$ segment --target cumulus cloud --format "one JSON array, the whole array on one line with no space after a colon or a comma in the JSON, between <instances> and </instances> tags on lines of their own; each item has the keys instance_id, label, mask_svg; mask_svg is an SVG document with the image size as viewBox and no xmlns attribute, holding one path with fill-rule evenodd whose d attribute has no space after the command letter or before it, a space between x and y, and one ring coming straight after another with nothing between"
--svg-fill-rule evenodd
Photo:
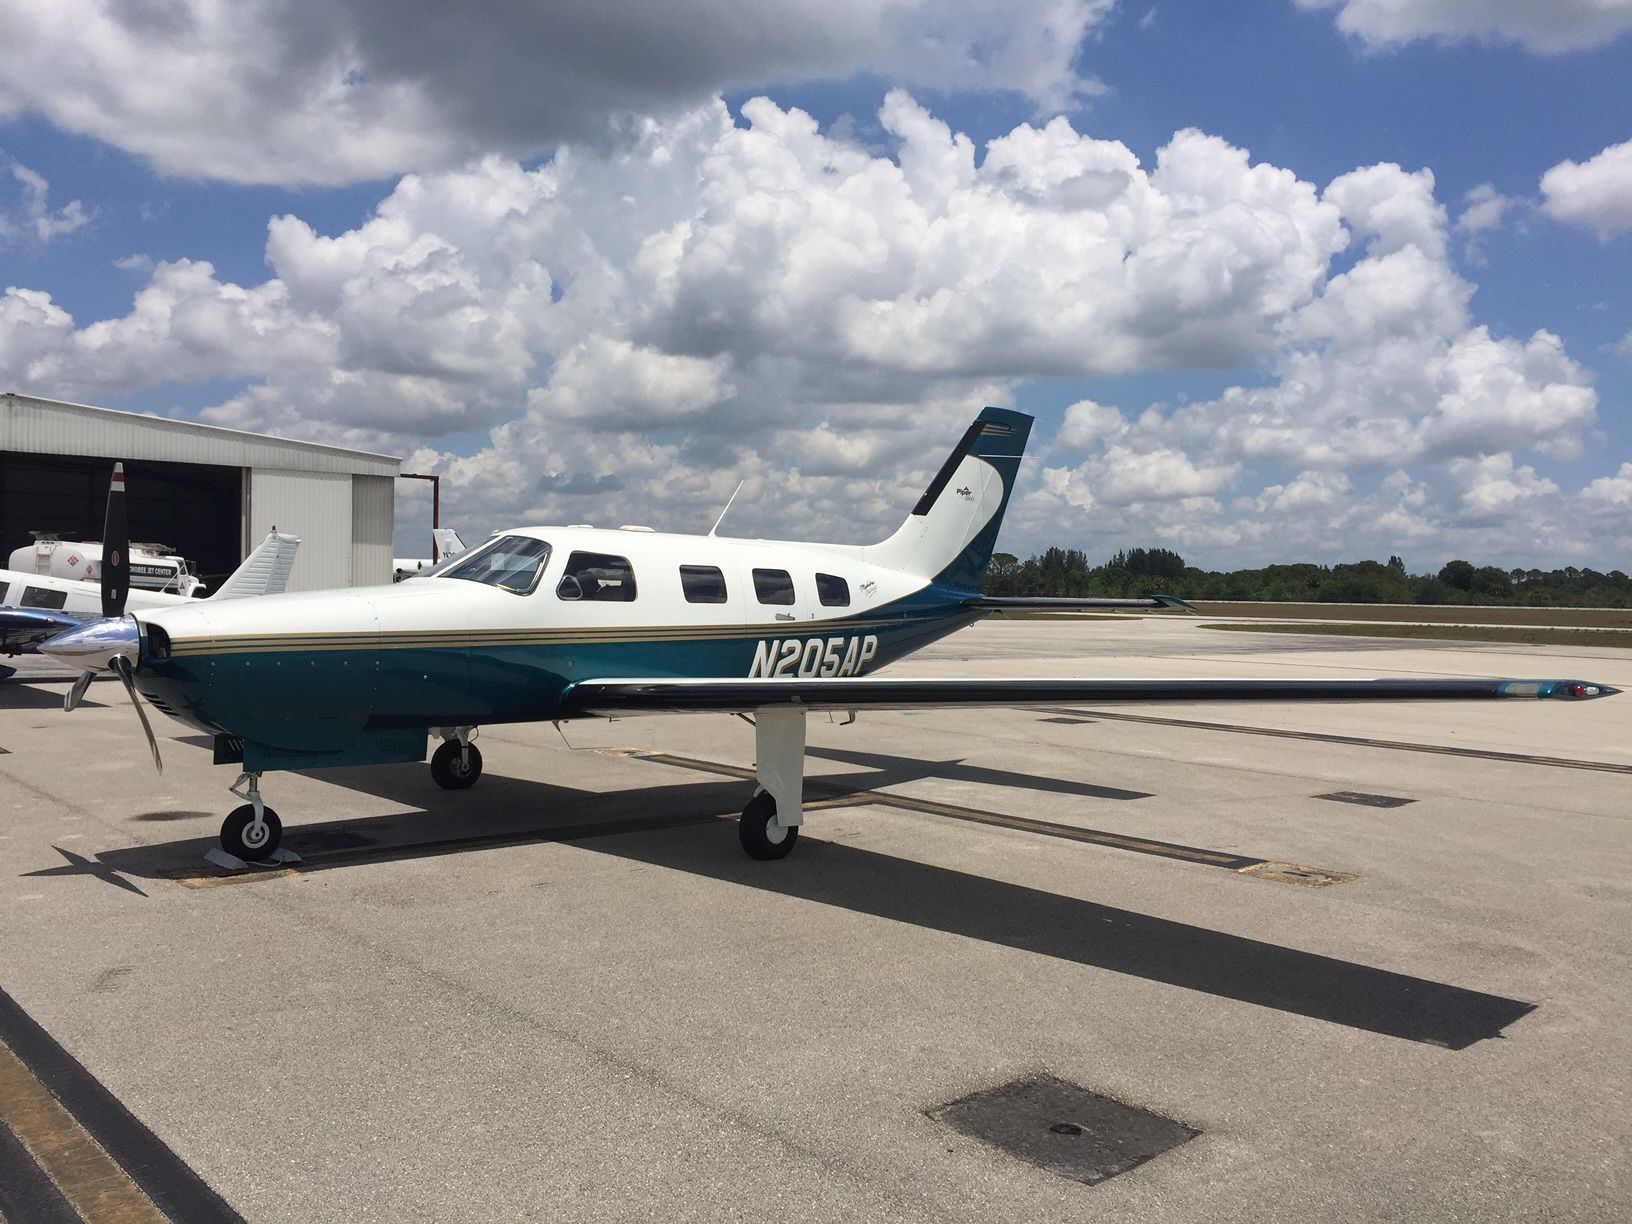
<instances>
[{"instance_id":1,"label":"cumulus cloud","mask_svg":"<svg viewBox=\"0 0 1632 1224\"><path fill-rule=\"evenodd\" d=\"M21 163L13 162L10 167L12 176L19 186L21 198L20 209L0 213L0 240L23 240L43 244L80 229L91 221L92 215L79 200L75 199L54 209L48 204L49 184L43 176Z\"/></svg>"},{"instance_id":2,"label":"cumulus cloud","mask_svg":"<svg viewBox=\"0 0 1632 1224\"><path fill-rule=\"evenodd\" d=\"M1533 52L1553 54L1603 45L1632 30L1632 8L1622 0L1547 0L1546 4L1507 0L1294 0L1303 9L1335 9L1338 28L1374 49L1391 49L1421 39L1452 42L1468 39L1519 44Z\"/></svg>"},{"instance_id":3,"label":"cumulus cloud","mask_svg":"<svg viewBox=\"0 0 1632 1224\"><path fill-rule=\"evenodd\" d=\"M1115 0L799 0L770 5L744 0L656 5L620 0L589 4L520 4L481 0L452 7L429 0L227 3L218 0L160 0L115 6L95 0L3 1L8 70L0 77L0 117L37 112L65 130L94 137L150 160L164 173L251 183L344 183L457 165L489 151L529 158L566 141L606 142L644 116L677 114L724 90L868 74L940 90L1015 90L1050 114L1099 88L1072 65L1080 43L1110 14Z\"/></svg>"},{"instance_id":4,"label":"cumulus cloud","mask_svg":"<svg viewBox=\"0 0 1632 1224\"><path fill-rule=\"evenodd\" d=\"M1084 136L1064 120L1022 125L981 149L899 90L879 114L891 149L872 151L762 98L745 104L740 125L719 100L642 126L616 149L567 148L536 169L493 155L454 170L405 176L356 228L326 235L292 214L268 223L265 282L233 285L200 260L154 264L126 316L79 325L42 289L15 287L0 297L0 382L92 401L170 382L236 379L244 386L203 413L214 422L403 454L410 469L443 472L447 513L476 532L516 521L646 521L704 528L741 479L734 529L860 540L889 530L982 403L1010 403L1024 380L1202 368L1253 373L1211 400L1118 408L1086 398L1071 406L1016 503L1012 541L1052 542L1061 531L1128 531L1128 542L1229 550L1271 546L1276 523L1289 539L1354 539L1359 532L1479 531L1471 516L1506 484L1527 489L1528 453L1575 454L1596 413L1590 379L1555 335L1496 336L1469 315L1473 287L1449 263L1447 215L1428 172L1372 165L1338 177L1323 190L1201 131L1181 130L1146 165L1121 143ZM1449 463L1509 455L1469 502ZM1527 515L1557 494L1511 499Z\"/></svg>"},{"instance_id":5,"label":"cumulus cloud","mask_svg":"<svg viewBox=\"0 0 1632 1224\"><path fill-rule=\"evenodd\" d=\"M1488 182L1469 190L1464 197L1464 207L1456 222L1456 228L1459 233L1469 235L1484 233L1496 229L1501 225L1504 215L1516 203L1513 199L1500 193Z\"/></svg>"},{"instance_id":6,"label":"cumulus cloud","mask_svg":"<svg viewBox=\"0 0 1632 1224\"><path fill-rule=\"evenodd\" d=\"M1591 228L1603 241L1632 229L1632 139L1621 144L1610 146L1584 163L1566 160L1550 168L1540 179L1545 211L1558 220Z\"/></svg>"},{"instance_id":7,"label":"cumulus cloud","mask_svg":"<svg viewBox=\"0 0 1632 1224\"><path fill-rule=\"evenodd\" d=\"M1447 213L1434 199L1432 175L1379 164L1338 177L1322 195L1365 248L1358 260L1281 319L1273 381L1228 387L1218 398L1174 406L1151 406L1132 420L1089 401L1069 409L1055 446L1091 454L1078 468L1055 468L1021 504L1034 531L1067 517L1102 528L1117 540L1215 541L1240 557L1270 561L1301 547L1313 555L1351 555L1368 544L1378 556L1399 550L1402 541L1435 540L1496 556L1520 555L1542 540L1561 555L1578 555L1586 545L1574 531L1558 487L1513 457L1520 450L1574 458L1595 421L1597 399L1588 372L1568 356L1558 335L1540 330L1526 340L1496 336L1469 317L1473 288L1447 259ZM1154 499L1135 514L1119 514L1113 474L1132 455L1175 456L1185 463L1169 467L1170 479L1137 484L1142 468L1133 466L1119 484ZM1208 514L1207 532L1186 512L1171 507L1238 487L1255 472L1294 474ZM1375 487L1356 483L1369 473L1388 473ZM1518 531L1504 539L1499 526L1503 519ZM1171 490L1165 507L1153 491Z\"/></svg>"}]
</instances>

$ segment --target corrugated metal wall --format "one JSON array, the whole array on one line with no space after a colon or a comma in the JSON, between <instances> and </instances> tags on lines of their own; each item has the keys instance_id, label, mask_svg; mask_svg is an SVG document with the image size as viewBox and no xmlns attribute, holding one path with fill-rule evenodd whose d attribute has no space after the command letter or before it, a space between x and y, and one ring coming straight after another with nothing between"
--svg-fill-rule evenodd
<instances>
[{"instance_id":1,"label":"corrugated metal wall","mask_svg":"<svg viewBox=\"0 0 1632 1224\"><path fill-rule=\"evenodd\" d=\"M400 461L390 457L175 420L128 413L10 393L0 394L0 450L34 453L105 457L128 460L154 460L395 476Z\"/></svg>"},{"instance_id":2,"label":"corrugated metal wall","mask_svg":"<svg viewBox=\"0 0 1632 1224\"><path fill-rule=\"evenodd\" d=\"M272 529L296 534L302 539L288 589L292 591L325 589L352 586L352 476L343 473L305 472L259 468L250 472L248 520L250 541L259 542Z\"/></svg>"},{"instance_id":3,"label":"corrugated metal wall","mask_svg":"<svg viewBox=\"0 0 1632 1224\"><path fill-rule=\"evenodd\" d=\"M394 507L395 481L389 477L354 475L352 479L351 562L351 584L355 586L390 583L392 577L394 530Z\"/></svg>"},{"instance_id":4,"label":"corrugated metal wall","mask_svg":"<svg viewBox=\"0 0 1632 1224\"><path fill-rule=\"evenodd\" d=\"M243 544L246 554L273 528L299 535L302 541L288 589L307 590L386 583L391 579L395 481L401 462L395 458L197 424L7 393L0 395L0 452L219 465L244 470Z\"/></svg>"}]
</instances>

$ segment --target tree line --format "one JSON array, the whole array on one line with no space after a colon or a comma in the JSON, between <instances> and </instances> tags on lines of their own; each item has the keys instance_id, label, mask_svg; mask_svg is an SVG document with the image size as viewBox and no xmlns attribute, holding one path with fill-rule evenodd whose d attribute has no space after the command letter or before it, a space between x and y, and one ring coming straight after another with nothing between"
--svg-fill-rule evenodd
<instances>
[{"instance_id":1,"label":"tree line","mask_svg":"<svg viewBox=\"0 0 1632 1224\"><path fill-rule=\"evenodd\" d=\"M1548 571L1479 566L1464 560L1451 560L1435 574L1410 574L1400 556L1331 565L1300 563L1221 572L1190 567L1177 552L1163 548L1119 550L1103 564L1093 566L1081 549L1051 547L1023 561L1013 554L995 553L983 588L987 594L1061 597L1171 595L1192 600L1621 607L1632 607L1632 578L1618 569L1606 573L1570 566Z\"/></svg>"}]
</instances>

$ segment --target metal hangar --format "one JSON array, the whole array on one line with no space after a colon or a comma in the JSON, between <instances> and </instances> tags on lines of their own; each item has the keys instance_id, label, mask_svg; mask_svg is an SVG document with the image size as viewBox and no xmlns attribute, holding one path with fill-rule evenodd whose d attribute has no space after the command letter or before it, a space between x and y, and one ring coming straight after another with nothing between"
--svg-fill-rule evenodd
<instances>
[{"instance_id":1,"label":"metal hangar","mask_svg":"<svg viewBox=\"0 0 1632 1224\"><path fill-rule=\"evenodd\" d=\"M164 543L186 557L214 588L273 527L303 539L288 589L309 590L391 582L395 481L401 465L398 458L189 422L8 393L0 395L0 558L31 541L31 532L45 531L92 540L100 538L111 462L122 459L126 465L131 539Z\"/></svg>"}]
</instances>

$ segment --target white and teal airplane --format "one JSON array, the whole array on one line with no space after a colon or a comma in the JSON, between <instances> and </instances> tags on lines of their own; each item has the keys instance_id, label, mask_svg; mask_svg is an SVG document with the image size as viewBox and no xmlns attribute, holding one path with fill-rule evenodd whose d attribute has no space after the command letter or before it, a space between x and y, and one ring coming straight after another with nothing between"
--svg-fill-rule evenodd
<instances>
[{"instance_id":1,"label":"white and teal airplane","mask_svg":"<svg viewBox=\"0 0 1632 1224\"><path fill-rule=\"evenodd\" d=\"M898 531L876 546L849 546L658 533L646 528L530 527L507 531L410 581L393 585L137 612L53 637L43 652L88 669L111 667L158 709L214 737L216 762L242 766L232 791L247 800L222 826L222 848L241 859L264 858L277 848L282 824L260 794L265 771L423 761L429 735L442 741L431 758L432 777L445 789L469 788L481 774L481 755L472 740L479 725L697 711L749 714L756 728L757 786L739 821L741 845L756 859L780 859L794 847L801 825L806 715L812 712L1119 702L1592 698L1618 690L1573 680L1360 679L894 679L873 674L888 664L992 612L1018 608L1184 608L1180 600L1000 600L980 591L1032 422L1019 412L989 407L973 422Z\"/></svg>"}]
</instances>

